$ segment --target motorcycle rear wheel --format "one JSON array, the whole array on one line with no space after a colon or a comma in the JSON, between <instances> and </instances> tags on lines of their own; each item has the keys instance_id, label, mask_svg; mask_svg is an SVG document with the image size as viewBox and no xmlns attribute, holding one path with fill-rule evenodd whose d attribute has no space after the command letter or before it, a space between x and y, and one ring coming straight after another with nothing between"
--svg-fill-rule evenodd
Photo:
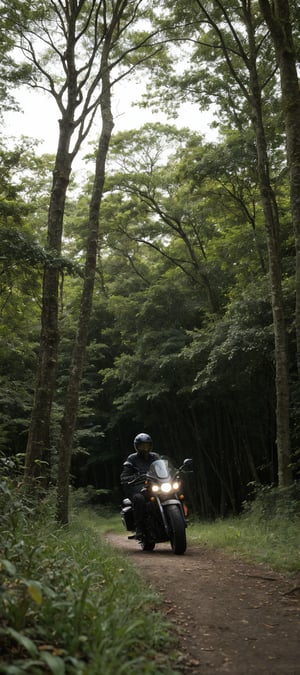
<instances>
[{"instance_id":1,"label":"motorcycle rear wheel","mask_svg":"<svg viewBox=\"0 0 300 675\"><path fill-rule=\"evenodd\" d=\"M186 549L186 529L184 520L178 506L171 504L166 507L166 513L170 529L170 539L172 550L174 554L181 555L185 553Z\"/></svg>"}]
</instances>

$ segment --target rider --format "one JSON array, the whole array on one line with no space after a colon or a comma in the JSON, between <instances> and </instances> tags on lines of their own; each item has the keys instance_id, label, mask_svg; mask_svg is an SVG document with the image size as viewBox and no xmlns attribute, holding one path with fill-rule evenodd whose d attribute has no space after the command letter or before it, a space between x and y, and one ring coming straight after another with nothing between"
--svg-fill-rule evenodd
<instances>
[{"instance_id":1,"label":"rider","mask_svg":"<svg viewBox=\"0 0 300 675\"><path fill-rule=\"evenodd\" d=\"M121 483L125 488L126 496L132 500L133 505L136 530L135 538L140 539L143 531L143 522L145 517L146 507L145 496L141 493L144 483L141 478L141 482L134 483L130 485L129 483L139 475L147 473L152 462L160 458L158 454L152 451L153 445L152 438L146 433L139 433L134 439L133 443L135 452L129 455L123 465L123 469L120 478Z\"/></svg>"}]
</instances>

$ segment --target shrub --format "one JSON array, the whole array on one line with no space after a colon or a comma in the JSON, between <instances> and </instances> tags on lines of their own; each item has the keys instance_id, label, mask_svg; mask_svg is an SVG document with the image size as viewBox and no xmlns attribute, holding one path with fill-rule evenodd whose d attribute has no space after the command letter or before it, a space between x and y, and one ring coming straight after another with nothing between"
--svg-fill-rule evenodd
<instances>
[{"instance_id":1,"label":"shrub","mask_svg":"<svg viewBox=\"0 0 300 675\"><path fill-rule=\"evenodd\" d=\"M83 675L119 675L173 673L168 655L159 652L172 642L165 622L157 608L159 599L132 570L130 564L103 542L94 526L89 528L86 521L78 515L70 527L57 528L52 515L54 510L51 498L44 500L35 508L28 505L11 479L7 476L0 484L0 507L3 513L0 528L0 543L2 555L0 566L1 597L0 602L0 631L2 650L0 673L11 675L52 673L56 675L72 674Z\"/></svg>"},{"instance_id":2,"label":"shrub","mask_svg":"<svg viewBox=\"0 0 300 675\"><path fill-rule=\"evenodd\" d=\"M258 518L264 519L269 518L285 518L289 519L300 516L300 481L293 483L291 486L283 488L274 487L273 485L262 485L254 483L249 484L251 491L251 501L243 503L243 509L245 513L250 513Z\"/></svg>"}]
</instances>

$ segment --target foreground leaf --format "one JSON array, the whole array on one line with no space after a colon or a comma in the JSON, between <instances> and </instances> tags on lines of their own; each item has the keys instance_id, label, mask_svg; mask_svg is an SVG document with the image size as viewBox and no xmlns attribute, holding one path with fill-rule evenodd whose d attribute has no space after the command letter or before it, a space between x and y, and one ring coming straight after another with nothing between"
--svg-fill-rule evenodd
<instances>
[{"instance_id":1,"label":"foreground leaf","mask_svg":"<svg viewBox=\"0 0 300 675\"><path fill-rule=\"evenodd\" d=\"M53 675L64 675L65 673L65 664L62 658L55 656L49 652L42 652L41 657L45 662Z\"/></svg>"},{"instance_id":2,"label":"foreground leaf","mask_svg":"<svg viewBox=\"0 0 300 675\"><path fill-rule=\"evenodd\" d=\"M4 633L10 636L11 637L21 646L33 657L37 656L38 654L38 650L36 646L32 640L23 634L17 631L10 627L5 630L0 632Z\"/></svg>"}]
</instances>

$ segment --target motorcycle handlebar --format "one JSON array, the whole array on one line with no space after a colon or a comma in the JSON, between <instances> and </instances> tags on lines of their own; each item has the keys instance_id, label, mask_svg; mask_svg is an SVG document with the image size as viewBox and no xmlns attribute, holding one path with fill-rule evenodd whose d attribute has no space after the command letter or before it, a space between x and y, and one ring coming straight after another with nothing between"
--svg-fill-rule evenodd
<instances>
[{"instance_id":1,"label":"motorcycle handlebar","mask_svg":"<svg viewBox=\"0 0 300 675\"><path fill-rule=\"evenodd\" d=\"M147 476L147 474L139 474L139 475L129 481L128 480L128 485L140 482L144 482L146 480Z\"/></svg>"}]
</instances>

